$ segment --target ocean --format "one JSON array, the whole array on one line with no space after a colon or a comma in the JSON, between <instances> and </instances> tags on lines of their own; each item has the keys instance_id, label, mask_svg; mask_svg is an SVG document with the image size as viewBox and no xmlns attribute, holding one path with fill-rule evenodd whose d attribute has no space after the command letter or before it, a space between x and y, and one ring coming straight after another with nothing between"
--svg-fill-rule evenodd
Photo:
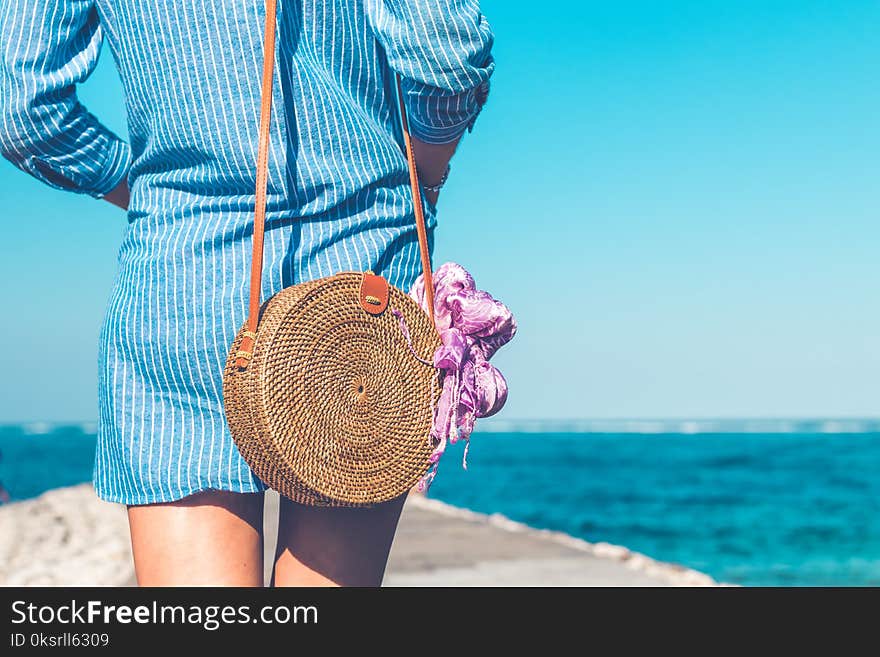
<instances>
[{"instance_id":1,"label":"ocean","mask_svg":"<svg viewBox=\"0 0 880 657\"><path fill-rule=\"evenodd\" d=\"M590 541L616 543L660 560L684 564L726 582L745 585L880 585L880 422L793 421L780 428L779 422L726 423L698 422L641 422L496 424L472 435L467 472L461 468L461 444L447 451L429 496L485 513L499 513L532 526L563 531ZM90 480L95 437L93 425L18 425L0 427L0 481L15 501L55 488Z\"/></svg>"}]
</instances>

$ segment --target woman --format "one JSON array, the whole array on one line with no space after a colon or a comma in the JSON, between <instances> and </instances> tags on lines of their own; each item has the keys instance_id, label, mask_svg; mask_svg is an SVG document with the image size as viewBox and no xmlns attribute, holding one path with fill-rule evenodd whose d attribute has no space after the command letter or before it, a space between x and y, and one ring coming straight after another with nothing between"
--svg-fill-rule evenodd
<instances>
[{"instance_id":1,"label":"woman","mask_svg":"<svg viewBox=\"0 0 880 657\"><path fill-rule=\"evenodd\" d=\"M100 498L127 505L137 578L140 585L262 585L262 484L240 457L225 421L220 383L227 350L246 315L253 215L264 10L263 0L166 0L0 0L0 44L2 48L0 140L4 157L50 186L104 199L127 210L128 224L118 256L118 271L99 338L99 423L94 485ZM413 208L394 92L394 72L400 73L427 210L429 237L435 228L437 194L460 136L471 127L484 102L494 64L490 51L493 37L476 0L282 0L278 7L277 55L267 208L263 299L287 286L342 271L371 269L402 289L409 289L420 271ZM283 499L273 580L276 585L380 585L404 497L369 509L313 509ZM92 72L105 38L124 85L130 143L121 140L78 102L75 87Z\"/></svg>"}]
</instances>

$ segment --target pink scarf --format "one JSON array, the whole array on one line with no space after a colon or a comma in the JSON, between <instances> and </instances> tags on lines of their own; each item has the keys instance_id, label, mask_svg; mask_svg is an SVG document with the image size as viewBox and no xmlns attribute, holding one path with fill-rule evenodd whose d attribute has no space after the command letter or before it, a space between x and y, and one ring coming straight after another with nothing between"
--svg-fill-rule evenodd
<instances>
[{"instance_id":1,"label":"pink scarf","mask_svg":"<svg viewBox=\"0 0 880 657\"><path fill-rule=\"evenodd\" d=\"M433 365L441 371L442 393L435 408L431 436L437 444L429 460L433 465L418 483L418 490L426 492L436 474L440 458L449 444L462 440L466 441L463 462L465 469L470 437L476 418L490 416L498 412L506 401L508 390L506 381L500 372L488 362L492 355L516 334L516 321L509 309L486 292L476 289L473 277L460 265L447 261L433 273L435 322L442 342L434 354ZM419 275L409 295L427 312L423 275ZM401 328L408 334L401 314L394 312L401 320Z\"/></svg>"}]
</instances>

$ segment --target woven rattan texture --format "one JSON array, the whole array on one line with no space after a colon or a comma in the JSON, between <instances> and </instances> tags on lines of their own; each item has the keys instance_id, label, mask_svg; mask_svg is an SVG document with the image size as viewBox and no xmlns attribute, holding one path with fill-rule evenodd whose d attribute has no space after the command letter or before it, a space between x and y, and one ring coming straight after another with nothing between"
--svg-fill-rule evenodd
<instances>
[{"instance_id":1,"label":"woven rattan texture","mask_svg":"<svg viewBox=\"0 0 880 657\"><path fill-rule=\"evenodd\" d=\"M347 272L285 288L262 305L253 357L245 370L235 366L235 355L247 326L243 326L231 348L224 373L224 403L228 423L238 448L255 473L272 488L300 503L323 506L367 506L392 499L408 491L427 470L433 445L429 439L433 404L439 396L440 386L435 369L418 361L411 351L392 309L402 311L417 355L430 362L440 340L427 315L408 295L391 286L388 310L376 317L365 312L358 302L362 273Z\"/></svg>"}]
</instances>

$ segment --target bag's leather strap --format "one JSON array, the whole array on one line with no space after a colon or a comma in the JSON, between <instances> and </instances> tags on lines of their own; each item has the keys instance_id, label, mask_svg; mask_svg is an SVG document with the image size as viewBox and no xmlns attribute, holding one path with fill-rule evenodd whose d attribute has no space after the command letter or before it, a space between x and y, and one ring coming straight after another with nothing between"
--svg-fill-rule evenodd
<instances>
[{"instance_id":1,"label":"bag's leather strap","mask_svg":"<svg viewBox=\"0 0 880 657\"><path fill-rule=\"evenodd\" d=\"M258 323L261 298L264 235L267 191L269 143L274 71L277 0L266 0L265 10L264 55L262 75L260 121L256 178L256 190L250 287L249 311L247 329L236 354L236 367L245 368L252 356ZM396 75L397 88L402 126L408 164L411 190L415 209L416 224L427 303L432 324L435 328L432 272L421 193L402 90L400 76Z\"/></svg>"},{"instance_id":2,"label":"bag's leather strap","mask_svg":"<svg viewBox=\"0 0 880 657\"><path fill-rule=\"evenodd\" d=\"M400 111L401 122L408 164L410 183L413 200L423 276L425 287L425 297L432 326L436 329L434 310L434 292L430 256L428 246L427 232L421 195L421 186L419 181L411 135L409 130L408 119L401 82L401 77L397 73L396 82Z\"/></svg>"}]
</instances>

